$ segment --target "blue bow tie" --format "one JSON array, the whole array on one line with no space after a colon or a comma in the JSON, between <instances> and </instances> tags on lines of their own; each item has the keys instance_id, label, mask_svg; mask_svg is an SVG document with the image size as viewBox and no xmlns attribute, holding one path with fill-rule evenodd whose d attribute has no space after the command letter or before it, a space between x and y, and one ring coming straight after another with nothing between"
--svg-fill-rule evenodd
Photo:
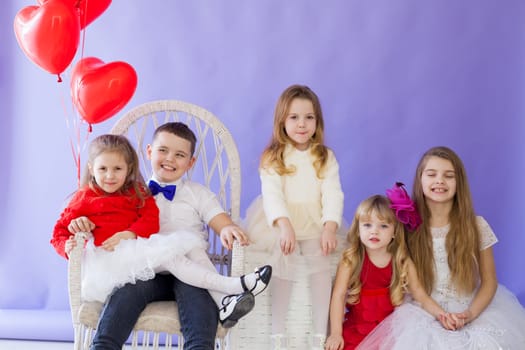
<instances>
[{"instance_id":1,"label":"blue bow tie","mask_svg":"<svg viewBox=\"0 0 525 350\"><path fill-rule=\"evenodd\" d=\"M176 185L170 185L162 186L154 180L150 180L148 184L148 186L153 195L157 195L158 193L162 193L166 199L171 200L169 201L173 200L176 190Z\"/></svg>"}]
</instances>

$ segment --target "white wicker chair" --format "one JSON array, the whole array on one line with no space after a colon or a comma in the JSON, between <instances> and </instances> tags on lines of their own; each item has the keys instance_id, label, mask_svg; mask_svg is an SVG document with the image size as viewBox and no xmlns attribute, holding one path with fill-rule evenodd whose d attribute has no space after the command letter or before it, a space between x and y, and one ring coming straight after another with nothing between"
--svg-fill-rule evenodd
<instances>
[{"instance_id":1,"label":"white wicker chair","mask_svg":"<svg viewBox=\"0 0 525 350\"><path fill-rule=\"evenodd\" d=\"M214 192L225 209L229 211L234 222L239 222L240 206L240 161L236 145L230 133L219 119L207 110L192 104L171 100L163 100L143 104L126 113L112 128L111 133L126 135L134 145L139 155L142 173L147 180L151 174L150 164L146 154L146 145L150 142L154 129L165 122L178 121L186 123L195 133L197 137L196 153L197 161L189 176L194 180L204 184ZM177 348L182 350L184 341L181 333L176 302L165 302L150 303L140 317L133 330L131 349L137 349L140 341L143 349L158 349L163 342L165 349ZM84 235L77 234L77 248L70 253L68 276L70 304L74 328L74 346L76 350L89 348L103 304L92 302L82 302L80 297L81 259ZM223 248L217 235L211 232L209 236L210 247L209 256L222 274L230 274L231 253ZM226 349L228 331L218 325L217 340L217 349ZM236 253L237 245L232 253L242 258L243 252Z\"/></svg>"}]
</instances>

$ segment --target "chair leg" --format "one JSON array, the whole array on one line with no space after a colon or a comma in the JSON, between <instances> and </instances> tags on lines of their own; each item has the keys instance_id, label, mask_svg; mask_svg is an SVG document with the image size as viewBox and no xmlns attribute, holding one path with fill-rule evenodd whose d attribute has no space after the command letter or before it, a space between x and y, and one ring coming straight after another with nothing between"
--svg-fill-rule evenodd
<instances>
[{"instance_id":1,"label":"chair leg","mask_svg":"<svg viewBox=\"0 0 525 350\"><path fill-rule=\"evenodd\" d=\"M184 338L181 333L180 335L179 333L177 341L178 345L177 349L182 350L184 349Z\"/></svg>"},{"instance_id":2,"label":"chair leg","mask_svg":"<svg viewBox=\"0 0 525 350\"><path fill-rule=\"evenodd\" d=\"M155 350L159 350L159 347L160 333L156 332L153 335L153 349Z\"/></svg>"},{"instance_id":3,"label":"chair leg","mask_svg":"<svg viewBox=\"0 0 525 350\"><path fill-rule=\"evenodd\" d=\"M311 350L323 350L325 345L326 337L324 334L313 334L311 337Z\"/></svg>"},{"instance_id":4,"label":"chair leg","mask_svg":"<svg viewBox=\"0 0 525 350\"><path fill-rule=\"evenodd\" d=\"M87 326L83 326L82 334L83 338L83 349L85 350L89 350L90 347L92 342L93 329Z\"/></svg>"},{"instance_id":5,"label":"chair leg","mask_svg":"<svg viewBox=\"0 0 525 350\"><path fill-rule=\"evenodd\" d=\"M274 350L288 350L288 339L286 335L279 333L281 334L275 334L271 335L271 349Z\"/></svg>"},{"instance_id":6,"label":"chair leg","mask_svg":"<svg viewBox=\"0 0 525 350\"><path fill-rule=\"evenodd\" d=\"M82 338L83 326L80 324L75 324L74 327L74 350L82 350Z\"/></svg>"}]
</instances>

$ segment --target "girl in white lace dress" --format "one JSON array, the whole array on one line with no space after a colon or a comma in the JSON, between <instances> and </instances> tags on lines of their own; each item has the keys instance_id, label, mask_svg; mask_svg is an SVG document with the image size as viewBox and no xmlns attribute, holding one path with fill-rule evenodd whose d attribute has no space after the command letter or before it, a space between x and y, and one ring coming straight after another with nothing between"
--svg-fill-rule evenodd
<instances>
[{"instance_id":1,"label":"girl in white lace dress","mask_svg":"<svg viewBox=\"0 0 525 350\"><path fill-rule=\"evenodd\" d=\"M433 298L449 313L452 330L447 330L435 319L412 301L401 305L371 333L361 344L360 349L525 349L525 310L513 294L497 282L492 247L498 240L484 218L475 215L465 170L461 160L453 151L445 147L435 147L427 151L421 159L417 168L413 189L413 194L424 223L408 240L411 255L417 268L420 281Z\"/></svg>"}]
</instances>

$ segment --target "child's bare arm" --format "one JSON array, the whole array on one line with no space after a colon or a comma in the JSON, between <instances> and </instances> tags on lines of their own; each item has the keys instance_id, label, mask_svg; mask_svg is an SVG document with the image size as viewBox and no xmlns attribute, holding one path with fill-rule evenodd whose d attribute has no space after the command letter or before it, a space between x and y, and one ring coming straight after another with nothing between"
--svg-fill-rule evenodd
<instances>
[{"instance_id":1,"label":"child's bare arm","mask_svg":"<svg viewBox=\"0 0 525 350\"><path fill-rule=\"evenodd\" d=\"M342 335L342 326L343 322L348 288L348 283L351 273L351 268L340 262L338 266L330 303L330 311L329 315L330 321L330 334L326 341L326 345L325 349L330 350L343 350L344 342Z\"/></svg>"},{"instance_id":2,"label":"child's bare arm","mask_svg":"<svg viewBox=\"0 0 525 350\"><path fill-rule=\"evenodd\" d=\"M408 287L410 292L415 300L420 304L422 308L436 318L443 326L445 328L449 330L455 330L457 326L454 321L446 311L435 301L428 295L420 283L417 274L415 266L411 259L408 259Z\"/></svg>"},{"instance_id":3,"label":"child's bare arm","mask_svg":"<svg viewBox=\"0 0 525 350\"><path fill-rule=\"evenodd\" d=\"M481 251L480 258L480 268L481 284L479 289L468 309L461 312L447 314L448 318L448 322L453 324L456 330L463 328L467 324L479 316L488 305L492 299L497 289L497 281L494 260L492 250L491 247Z\"/></svg>"},{"instance_id":4,"label":"child's bare arm","mask_svg":"<svg viewBox=\"0 0 525 350\"><path fill-rule=\"evenodd\" d=\"M462 312L454 314L459 323L458 328L460 328L467 324L479 316L486 308L490 303L496 292L498 283L497 280L494 260L492 248L490 247L480 252L480 261L479 268L481 281L480 286L468 309L467 309Z\"/></svg>"}]
</instances>

